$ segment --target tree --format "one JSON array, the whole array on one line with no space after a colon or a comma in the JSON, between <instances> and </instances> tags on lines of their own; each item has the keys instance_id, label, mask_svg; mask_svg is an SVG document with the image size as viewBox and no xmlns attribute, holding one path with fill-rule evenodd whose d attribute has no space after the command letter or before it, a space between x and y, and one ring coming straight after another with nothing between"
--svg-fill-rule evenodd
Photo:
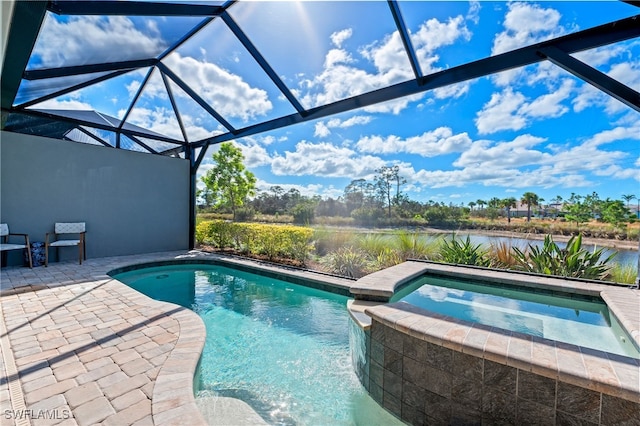
<instances>
[{"instance_id":1,"label":"tree","mask_svg":"<svg viewBox=\"0 0 640 426\"><path fill-rule=\"evenodd\" d=\"M202 202L200 205L206 208L211 207L211 206L213 202L213 197L211 192L209 188L205 187L204 189L197 189L196 192L196 198L201 200Z\"/></svg>"},{"instance_id":2,"label":"tree","mask_svg":"<svg viewBox=\"0 0 640 426\"><path fill-rule=\"evenodd\" d=\"M559 195L558 194L555 198L551 199L551 201L554 206L554 219L557 218L558 214L560 211L562 207L563 197Z\"/></svg>"},{"instance_id":3,"label":"tree","mask_svg":"<svg viewBox=\"0 0 640 426\"><path fill-rule=\"evenodd\" d=\"M391 218L391 210L392 202L398 205L401 195L399 187L407 181L399 175L399 165L394 165L396 166L388 167L384 166L376 170L377 175L374 178L376 189L380 198L385 201L388 208L388 217ZM396 189L395 196L392 196L392 188L395 184Z\"/></svg>"},{"instance_id":4,"label":"tree","mask_svg":"<svg viewBox=\"0 0 640 426\"><path fill-rule=\"evenodd\" d=\"M470 209L470 210L474 210L473 209L477 204L476 202L472 201L468 203L468 205Z\"/></svg>"},{"instance_id":5,"label":"tree","mask_svg":"<svg viewBox=\"0 0 640 426\"><path fill-rule=\"evenodd\" d=\"M640 198L637 197L633 194L629 194L625 195L622 195L622 197L626 202L628 206L632 200L637 198L638 200L638 206L636 214L636 216L640 216Z\"/></svg>"},{"instance_id":6,"label":"tree","mask_svg":"<svg viewBox=\"0 0 640 426\"><path fill-rule=\"evenodd\" d=\"M487 202L485 200L479 199L476 202L476 203L479 207L479 209L483 209L483 206L487 204Z\"/></svg>"},{"instance_id":7,"label":"tree","mask_svg":"<svg viewBox=\"0 0 640 426\"><path fill-rule=\"evenodd\" d=\"M243 162L244 158L242 151L231 143L222 143L218 151L212 155L215 164L213 168L208 171L202 180L213 195L214 202L214 206L219 207L227 207L232 210L234 222L236 217L237 208L243 205L247 197L255 194L255 189L256 179L253 173L245 169Z\"/></svg>"},{"instance_id":8,"label":"tree","mask_svg":"<svg viewBox=\"0 0 640 426\"><path fill-rule=\"evenodd\" d=\"M532 192L525 192L522 196L520 202L527 205L527 221L530 222L531 218L531 208L532 206L536 206L538 205L540 200L538 195Z\"/></svg>"},{"instance_id":9,"label":"tree","mask_svg":"<svg viewBox=\"0 0 640 426\"><path fill-rule=\"evenodd\" d=\"M591 213L590 208L587 204L582 201L583 197L572 192L568 202L569 204L565 207L567 220L576 222L576 226L578 226L582 223L588 222L592 217Z\"/></svg>"},{"instance_id":10,"label":"tree","mask_svg":"<svg viewBox=\"0 0 640 426\"><path fill-rule=\"evenodd\" d=\"M509 198L502 199L500 202L501 207L505 208L507 216L508 222L509 223L511 222L510 209L516 207L517 200L513 197L509 197Z\"/></svg>"},{"instance_id":11,"label":"tree","mask_svg":"<svg viewBox=\"0 0 640 426\"><path fill-rule=\"evenodd\" d=\"M606 223L610 223L616 227L621 227L632 218L630 212L621 200L612 200L608 198L602 202L601 211L600 209L601 216L600 220Z\"/></svg>"}]
</instances>

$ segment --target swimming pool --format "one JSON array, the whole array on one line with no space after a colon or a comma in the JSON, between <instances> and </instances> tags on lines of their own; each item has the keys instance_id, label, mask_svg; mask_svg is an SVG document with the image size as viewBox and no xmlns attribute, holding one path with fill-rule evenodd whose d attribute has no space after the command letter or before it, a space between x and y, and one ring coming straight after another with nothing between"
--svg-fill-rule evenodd
<instances>
[{"instance_id":1,"label":"swimming pool","mask_svg":"<svg viewBox=\"0 0 640 426\"><path fill-rule=\"evenodd\" d=\"M420 278L414 281L393 297L391 301L402 301L433 312L468 321L585 347L640 359L640 354L633 341L610 312L606 304L599 298L584 296L580 297L564 295L556 292L534 292L521 287L508 287L477 282L443 277L430 276Z\"/></svg>"},{"instance_id":2,"label":"swimming pool","mask_svg":"<svg viewBox=\"0 0 640 426\"><path fill-rule=\"evenodd\" d=\"M347 297L219 265L214 266L200 264L152 267L116 274L114 278L155 299L176 303L194 310L204 321L207 332L205 347L201 358L197 397L224 396L244 400L269 424L338 424L345 425L354 424L381 425L400 424L398 420L373 401L358 380L352 368L349 344L349 316L346 309Z\"/></svg>"}]
</instances>

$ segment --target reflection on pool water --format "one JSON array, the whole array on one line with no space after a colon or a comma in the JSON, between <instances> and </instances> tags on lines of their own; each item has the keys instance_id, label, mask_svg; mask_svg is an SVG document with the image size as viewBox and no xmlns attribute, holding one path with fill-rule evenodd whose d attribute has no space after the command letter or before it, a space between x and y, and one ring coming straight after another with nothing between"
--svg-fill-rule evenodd
<instances>
[{"instance_id":1,"label":"reflection on pool water","mask_svg":"<svg viewBox=\"0 0 640 426\"><path fill-rule=\"evenodd\" d=\"M394 296L393 301L402 301L430 311L464 320L581 346L636 358L640 358L640 354L633 341L610 312L607 306L601 299L585 297L565 297L559 294L533 292L524 288L514 288L502 286L494 286L483 283L437 277L423 277L413 282L402 291Z\"/></svg>"},{"instance_id":2,"label":"reflection on pool water","mask_svg":"<svg viewBox=\"0 0 640 426\"><path fill-rule=\"evenodd\" d=\"M339 425L392 425L401 423L377 404L362 387L353 371L349 346L349 317L346 309L347 297L221 266L185 265L148 268L119 274L114 277L139 291L157 299L181 304L194 310L204 321L208 334L201 360L198 396L221 396L234 397L245 401L270 424Z\"/></svg>"}]
</instances>

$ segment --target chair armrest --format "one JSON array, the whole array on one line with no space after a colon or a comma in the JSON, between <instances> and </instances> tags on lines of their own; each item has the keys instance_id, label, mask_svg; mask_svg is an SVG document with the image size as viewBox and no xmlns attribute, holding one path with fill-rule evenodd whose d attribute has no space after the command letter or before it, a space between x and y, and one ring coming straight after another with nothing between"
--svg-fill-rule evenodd
<instances>
[{"instance_id":1,"label":"chair armrest","mask_svg":"<svg viewBox=\"0 0 640 426\"><path fill-rule=\"evenodd\" d=\"M25 244L25 245L29 246L30 245L29 238L28 234L22 233L10 233L5 236L8 238L12 236L16 237L20 237L24 238ZM7 242L9 241L7 238Z\"/></svg>"},{"instance_id":2,"label":"chair armrest","mask_svg":"<svg viewBox=\"0 0 640 426\"><path fill-rule=\"evenodd\" d=\"M54 235L54 236L57 234L53 233L46 233L45 236L45 244L46 246L49 242L49 235Z\"/></svg>"}]
</instances>

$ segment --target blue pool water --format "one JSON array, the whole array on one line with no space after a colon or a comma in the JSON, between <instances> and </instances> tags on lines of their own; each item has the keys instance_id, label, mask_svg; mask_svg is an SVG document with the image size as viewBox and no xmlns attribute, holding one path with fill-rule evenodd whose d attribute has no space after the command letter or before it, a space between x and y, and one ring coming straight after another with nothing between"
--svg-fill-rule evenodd
<instances>
[{"instance_id":1,"label":"blue pool water","mask_svg":"<svg viewBox=\"0 0 640 426\"><path fill-rule=\"evenodd\" d=\"M246 402L270 424L295 425L385 425L400 424L398 420L375 403L360 384L353 370L349 346L349 317L346 309L347 297L221 266L187 265L149 268L118 274L114 278L155 299L178 303L195 311L205 321L207 338L201 360L198 396L225 396L238 398Z\"/></svg>"},{"instance_id":2,"label":"blue pool water","mask_svg":"<svg viewBox=\"0 0 640 426\"><path fill-rule=\"evenodd\" d=\"M422 277L407 286L407 288L394 296L393 301L403 301L430 311L464 320L581 346L636 358L640 358L640 354L634 344L632 339L610 313L606 304L599 299L582 297L578 298L565 297L556 293L535 293L522 288L507 288L503 286L493 286L478 282L454 280L438 277Z\"/></svg>"}]
</instances>

